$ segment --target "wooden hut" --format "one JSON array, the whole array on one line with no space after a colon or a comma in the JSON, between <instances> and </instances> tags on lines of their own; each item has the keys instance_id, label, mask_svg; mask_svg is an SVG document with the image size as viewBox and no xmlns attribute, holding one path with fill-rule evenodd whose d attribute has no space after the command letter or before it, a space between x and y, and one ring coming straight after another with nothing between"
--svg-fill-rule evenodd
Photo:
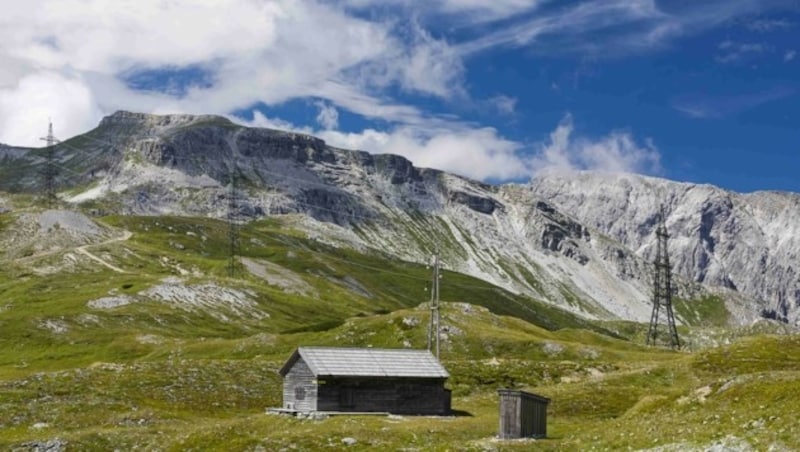
<instances>
[{"instance_id":1,"label":"wooden hut","mask_svg":"<svg viewBox=\"0 0 800 452\"><path fill-rule=\"evenodd\" d=\"M546 437L546 412L550 399L534 394L516 390L502 389L498 391L500 399L500 426L499 438L504 439L527 438L529 437L540 438Z\"/></svg>"},{"instance_id":2,"label":"wooden hut","mask_svg":"<svg viewBox=\"0 0 800 452\"><path fill-rule=\"evenodd\" d=\"M426 415L446 415L450 414L451 392L443 386L450 375L428 350L356 348L299 347L279 371L284 380L283 389L283 409L298 412L383 412L397 414Z\"/></svg>"}]
</instances>

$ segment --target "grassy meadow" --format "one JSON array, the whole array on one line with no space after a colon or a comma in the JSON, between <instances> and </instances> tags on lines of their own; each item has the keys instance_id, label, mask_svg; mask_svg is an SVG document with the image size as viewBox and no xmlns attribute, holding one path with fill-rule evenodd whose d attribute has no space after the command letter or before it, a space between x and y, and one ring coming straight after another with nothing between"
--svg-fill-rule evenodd
<instances>
[{"instance_id":1,"label":"grassy meadow","mask_svg":"<svg viewBox=\"0 0 800 452\"><path fill-rule=\"evenodd\" d=\"M427 284L431 271L420 265L324 245L269 219L252 223L241 228L241 256L232 278L228 273L228 229L222 221L195 218L114 216L93 219L106 233L102 238L66 237L62 243L45 243L33 232L28 243L8 244L0 265L0 450L26 450L51 444L66 450L463 450L701 450L714 446L736 450L795 450L800 448L800 429L792 412L800 403L800 336L782 334L779 327L726 328L724 306L718 299L681 300L676 308L687 323L679 331L688 343L682 352L643 346L647 325L624 322L590 322L533 298L517 295L463 274L445 272L442 282L442 360L451 375L454 417L377 416L334 416L315 420L265 414L266 407L281 406L280 367L298 345L320 345L425 348L429 318ZM498 388L517 388L550 397L547 439L498 441ZM0 213L0 239L24 229L19 211Z\"/></svg>"}]
</instances>

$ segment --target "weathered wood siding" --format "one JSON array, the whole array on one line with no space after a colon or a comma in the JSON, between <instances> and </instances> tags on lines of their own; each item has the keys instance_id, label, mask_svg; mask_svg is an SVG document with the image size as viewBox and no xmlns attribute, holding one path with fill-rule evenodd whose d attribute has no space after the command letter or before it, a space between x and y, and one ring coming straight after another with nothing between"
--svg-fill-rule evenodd
<instances>
[{"instance_id":1,"label":"weathered wood siding","mask_svg":"<svg viewBox=\"0 0 800 452\"><path fill-rule=\"evenodd\" d=\"M381 378L380 379L354 378L322 378L318 387L318 411L360 412L387 412L397 414L449 415L450 411L451 395L449 390L444 389L444 379Z\"/></svg>"},{"instance_id":2,"label":"weathered wood siding","mask_svg":"<svg viewBox=\"0 0 800 452\"><path fill-rule=\"evenodd\" d=\"M521 391L505 390L499 390L500 402L500 438L505 439L531 437L546 437L546 413L549 399Z\"/></svg>"},{"instance_id":3,"label":"weathered wood siding","mask_svg":"<svg viewBox=\"0 0 800 452\"><path fill-rule=\"evenodd\" d=\"M317 385L314 374L301 357L295 363L284 378L283 387L283 407L294 409L300 411L317 411Z\"/></svg>"}]
</instances>

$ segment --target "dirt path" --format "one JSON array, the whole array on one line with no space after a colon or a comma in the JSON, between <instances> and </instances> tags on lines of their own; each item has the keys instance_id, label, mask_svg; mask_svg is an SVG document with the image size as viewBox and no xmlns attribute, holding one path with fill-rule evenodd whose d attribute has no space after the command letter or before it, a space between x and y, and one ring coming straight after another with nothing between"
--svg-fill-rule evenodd
<instances>
[{"instance_id":1,"label":"dirt path","mask_svg":"<svg viewBox=\"0 0 800 452\"><path fill-rule=\"evenodd\" d=\"M105 245L116 242L125 241L129 239L132 235L132 232L125 230L122 236L113 238L97 244L84 245L75 249L75 251L84 255L112 270L119 273L128 273L128 272L107 262L96 255L89 252L87 248L89 247Z\"/></svg>"}]
</instances>

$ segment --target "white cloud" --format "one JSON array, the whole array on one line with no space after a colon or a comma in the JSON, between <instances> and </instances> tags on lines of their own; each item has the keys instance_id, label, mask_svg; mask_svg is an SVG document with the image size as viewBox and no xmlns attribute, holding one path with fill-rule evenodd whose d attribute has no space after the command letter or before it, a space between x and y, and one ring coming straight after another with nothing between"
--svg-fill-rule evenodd
<instances>
[{"instance_id":1,"label":"white cloud","mask_svg":"<svg viewBox=\"0 0 800 452\"><path fill-rule=\"evenodd\" d=\"M429 0L422 2L415 0L346 0L347 6L357 9L366 9L378 6L385 7L389 5L409 9L418 8L415 14L442 16L459 16L474 24L503 19L513 15L533 11L547 0L495 0L491 1L481 0Z\"/></svg>"},{"instance_id":2,"label":"white cloud","mask_svg":"<svg viewBox=\"0 0 800 452\"><path fill-rule=\"evenodd\" d=\"M55 136L68 137L95 127L102 115L91 90L80 77L70 77L55 72L41 71L24 77L14 86L0 89L0 131L4 132L0 137L0 141L12 144L24 144L37 147L45 145L39 138L46 135L48 120L53 120Z\"/></svg>"},{"instance_id":3,"label":"white cloud","mask_svg":"<svg viewBox=\"0 0 800 452\"><path fill-rule=\"evenodd\" d=\"M337 109L331 105L324 102L319 101L314 104L319 108L319 112L316 118L317 122L326 130L329 130L338 128L338 122L339 114Z\"/></svg>"},{"instance_id":4,"label":"white cloud","mask_svg":"<svg viewBox=\"0 0 800 452\"><path fill-rule=\"evenodd\" d=\"M562 55L567 52L601 58L649 51L667 46L674 39L704 31L728 23L734 18L751 15L769 7L756 1L744 0L734 1L660 2L653 0L605 0L572 3L566 7L543 8L535 14L525 14L509 19L507 25L458 44L459 52L465 56L497 47L524 47L541 54Z\"/></svg>"},{"instance_id":5,"label":"white cloud","mask_svg":"<svg viewBox=\"0 0 800 452\"><path fill-rule=\"evenodd\" d=\"M490 1L482 0L441 0L441 10L446 13L457 14L467 14L473 22L486 22L506 18L518 14L534 10L544 1L540 0L494 0Z\"/></svg>"},{"instance_id":6,"label":"white cloud","mask_svg":"<svg viewBox=\"0 0 800 452\"><path fill-rule=\"evenodd\" d=\"M639 145L629 132L614 131L599 139L573 138L574 124L571 116L567 114L550 136L549 142L545 143L534 157L531 164L534 175L549 172L568 172L580 170L593 170L609 172L656 173L660 172L660 153L650 139L645 141L644 145Z\"/></svg>"},{"instance_id":7,"label":"white cloud","mask_svg":"<svg viewBox=\"0 0 800 452\"><path fill-rule=\"evenodd\" d=\"M759 43L744 43L725 40L718 45L719 53L714 57L715 61L723 64L732 63L737 63L746 60L770 50L766 45Z\"/></svg>"},{"instance_id":8,"label":"white cloud","mask_svg":"<svg viewBox=\"0 0 800 452\"><path fill-rule=\"evenodd\" d=\"M763 91L729 93L728 95L712 96L701 93L695 93L682 96L672 102L672 107L691 117L704 119L719 118L740 113L766 103L785 98L793 95L798 91L793 87L779 85Z\"/></svg>"},{"instance_id":9,"label":"white cloud","mask_svg":"<svg viewBox=\"0 0 800 452\"><path fill-rule=\"evenodd\" d=\"M268 118L256 110L252 121L231 118L248 126L274 128L313 135L322 138L327 144L344 149L361 150L377 154L387 153L405 156L417 167L433 168L480 180L506 181L526 179L533 175L548 172L568 172L580 170L593 170L611 172L660 173L660 153L650 139L639 145L629 132L615 131L597 139L574 136L574 127L571 115L567 114L551 133L548 141L537 146L538 150L531 157L529 148L500 136L497 130L487 127L472 128L462 123L435 122L424 126L400 126L386 132L370 128L357 132L346 132L334 130L313 130L308 127L300 127L280 119Z\"/></svg>"},{"instance_id":10,"label":"white cloud","mask_svg":"<svg viewBox=\"0 0 800 452\"><path fill-rule=\"evenodd\" d=\"M332 131L322 132L318 135L332 145L345 148L365 150L372 153L389 153L405 156L417 166L439 169L480 180L507 180L526 177L530 175L526 160L519 152L522 147L518 143L502 138L494 128L455 128L451 130L428 131L412 127L401 127L389 132L383 132L372 129L368 129L358 133L347 133Z\"/></svg>"},{"instance_id":11,"label":"white cloud","mask_svg":"<svg viewBox=\"0 0 800 452\"><path fill-rule=\"evenodd\" d=\"M298 126L290 122L277 118L271 118L257 110L252 111L253 117L251 120L246 120L240 117L229 115L228 118L234 122L250 127L266 128L311 135L316 132L311 127L305 126Z\"/></svg>"},{"instance_id":12,"label":"white cloud","mask_svg":"<svg viewBox=\"0 0 800 452\"><path fill-rule=\"evenodd\" d=\"M787 20L783 19L758 19L746 24L746 27L751 30L764 33L779 30L790 28L795 24Z\"/></svg>"},{"instance_id":13,"label":"white cloud","mask_svg":"<svg viewBox=\"0 0 800 452\"><path fill-rule=\"evenodd\" d=\"M518 99L516 98L504 95L499 95L489 99L489 103L496 109L498 113L505 115L510 115L514 114L516 106Z\"/></svg>"},{"instance_id":14,"label":"white cloud","mask_svg":"<svg viewBox=\"0 0 800 452\"><path fill-rule=\"evenodd\" d=\"M609 1L583 3L555 13L534 16L459 45L460 51L464 56L498 46L520 47L529 45L545 37L565 37L570 41L580 37L584 38L590 33L627 24L634 24L662 19L666 15L660 11L652 0L607 0ZM579 39L581 48L585 48L583 44L596 45L590 39ZM630 45L641 45L641 36L638 41L630 41ZM564 43L563 47L574 47L576 43ZM610 49L606 48L604 50L607 54Z\"/></svg>"},{"instance_id":15,"label":"white cloud","mask_svg":"<svg viewBox=\"0 0 800 452\"><path fill-rule=\"evenodd\" d=\"M462 82L464 67L460 55L444 40L435 38L415 21L393 28L397 35L401 36L406 44L395 46L380 57L370 60L348 72L360 85L369 88L384 88L395 84L407 92L447 98L463 95Z\"/></svg>"},{"instance_id":16,"label":"white cloud","mask_svg":"<svg viewBox=\"0 0 800 452\"><path fill-rule=\"evenodd\" d=\"M230 117L235 121L247 126L272 128L317 136L329 145L345 149L361 150L376 154L394 154L406 157L417 167L433 168L480 180L502 180L521 179L530 176L530 163L521 144L504 138L495 129L488 127L473 128L459 122L447 122L432 118L427 124L398 126L388 131L384 131L368 128L358 132L347 132L335 130L314 130L308 127L296 125L280 119L267 117L258 111L254 111L252 120Z\"/></svg>"},{"instance_id":17,"label":"white cloud","mask_svg":"<svg viewBox=\"0 0 800 452\"><path fill-rule=\"evenodd\" d=\"M787 50L785 53L783 58L784 62L789 62L795 59L797 52L794 50Z\"/></svg>"},{"instance_id":18,"label":"white cloud","mask_svg":"<svg viewBox=\"0 0 800 452\"><path fill-rule=\"evenodd\" d=\"M368 117L400 122L420 121L420 112L414 107L395 103L379 94L383 88L393 85L428 95L447 97L464 93L460 86L463 64L446 41L433 38L426 30L416 27L409 36L394 23L351 16L336 5L314 0L151 0L120 0L112 5L104 0L29 0L22 7L15 3L5 6L0 21L0 85L6 97L19 99L22 80L40 71L74 74L51 81L62 84L61 90L73 89L68 80L81 80L97 108L82 108L79 101L69 116L79 123L95 122L96 116L86 116L89 110L107 114L119 109L153 112L213 113L224 114L259 103L274 105L295 98L316 97ZM201 71L206 83L161 93L157 85L154 90L137 91L124 84L123 77L166 69L178 73L188 67ZM35 145L41 128L23 130L0 126L0 140L19 145ZM29 118L53 105L16 102L16 114ZM370 65L382 68L370 73L357 70Z\"/></svg>"},{"instance_id":19,"label":"white cloud","mask_svg":"<svg viewBox=\"0 0 800 452\"><path fill-rule=\"evenodd\" d=\"M12 6L10 14L4 9L1 46L4 52L52 68L59 68L67 65L78 70L113 72L135 66L181 65L255 51L267 47L276 40L276 22L288 14L285 3L241 1L235 0L157 1L119 0L112 5L104 0L31 0L18 7Z\"/></svg>"}]
</instances>

